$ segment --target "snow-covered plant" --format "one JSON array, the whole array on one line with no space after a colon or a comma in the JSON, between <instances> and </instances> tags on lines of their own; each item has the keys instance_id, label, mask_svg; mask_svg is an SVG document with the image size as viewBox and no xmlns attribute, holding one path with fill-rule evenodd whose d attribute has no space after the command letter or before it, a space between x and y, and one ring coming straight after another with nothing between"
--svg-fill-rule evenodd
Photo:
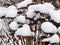
<instances>
[{"instance_id":1,"label":"snow-covered plant","mask_svg":"<svg viewBox=\"0 0 60 45\"><path fill-rule=\"evenodd\" d=\"M33 18L36 14L32 9L30 10L28 10L27 13L26 13L28 18Z\"/></svg>"},{"instance_id":2,"label":"snow-covered plant","mask_svg":"<svg viewBox=\"0 0 60 45\"><path fill-rule=\"evenodd\" d=\"M13 5L11 6L9 6L6 10L6 17L10 17L13 18L17 16L17 8Z\"/></svg>"},{"instance_id":3,"label":"snow-covered plant","mask_svg":"<svg viewBox=\"0 0 60 45\"><path fill-rule=\"evenodd\" d=\"M58 32L60 35L60 25L58 28Z\"/></svg>"},{"instance_id":4,"label":"snow-covered plant","mask_svg":"<svg viewBox=\"0 0 60 45\"><path fill-rule=\"evenodd\" d=\"M48 38L43 39L42 41L44 42L48 42L49 41L51 43L59 43L59 36L56 34L54 34L54 35Z\"/></svg>"},{"instance_id":5,"label":"snow-covered plant","mask_svg":"<svg viewBox=\"0 0 60 45\"><path fill-rule=\"evenodd\" d=\"M38 45L38 43L42 41L40 39L41 39L42 36L44 39L42 40L44 42L49 41L47 42L54 43L59 43L59 36L58 36L60 33L60 27L57 28L52 22L50 22L48 21L53 21L57 23L60 23L60 9L56 10L55 9L54 5L50 4L52 3L46 3L48 2L41 4L34 4L34 6L32 0L25 0L19 3L15 4L10 3L12 4L9 5L9 7L0 6L0 40L1 38L0 43L4 43L1 45ZM45 37L49 37L48 38L44 38L44 35ZM53 36L50 34L55 34ZM49 18L50 19L47 18L48 16ZM57 34L58 31L59 34ZM41 43L39 44L40 45L41 45ZM47 20L48 22L46 22ZM50 35L47 35L48 34ZM20 38L17 38L18 37Z\"/></svg>"},{"instance_id":6,"label":"snow-covered plant","mask_svg":"<svg viewBox=\"0 0 60 45\"><path fill-rule=\"evenodd\" d=\"M10 23L9 26L11 30L17 30L18 29L18 25L17 22L14 21Z\"/></svg>"},{"instance_id":7,"label":"snow-covered plant","mask_svg":"<svg viewBox=\"0 0 60 45\"><path fill-rule=\"evenodd\" d=\"M28 24L24 24L22 28L17 29L17 32L16 30L15 35L26 36L32 36L32 33Z\"/></svg>"},{"instance_id":8,"label":"snow-covered plant","mask_svg":"<svg viewBox=\"0 0 60 45\"><path fill-rule=\"evenodd\" d=\"M17 4L17 8L21 8L26 7L33 2L31 1L33 0L26 0L22 1L22 2Z\"/></svg>"},{"instance_id":9,"label":"snow-covered plant","mask_svg":"<svg viewBox=\"0 0 60 45\"><path fill-rule=\"evenodd\" d=\"M45 5L47 8L48 6L48 10L50 8L51 9L55 9L54 5L50 3L47 3L47 2L42 5Z\"/></svg>"},{"instance_id":10,"label":"snow-covered plant","mask_svg":"<svg viewBox=\"0 0 60 45\"><path fill-rule=\"evenodd\" d=\"M34 13L34 11L39 11L41 13L49 14L49 10L51 9L54 10L56 8L50 3L43 3L45 4L41 4L31 5L28 7L27 16L28 17L29 15L31 19L32 18L36 15L31 14ZM32 16L31 17L31 15L32 15Z\"/></svg>"},{"instance_id":11,"label":"snow-covered plant","mask_svg":"<svg viewBox=\"0 0 60 45\"><path fill-rule=\"evenodd\" d=\"M17 22L24 23L26 23L26 19L25 16L21 15L15 18L16 23Z\"/></svg>"},{"instance_id":12,"label":"snow-covered plant","mask_svg":"<svg viewBox=\"0 0 60 45\"><path fill-rule=\"evenodd\" d=\"M5 16L6 8L7 7L0 7L0 17Z\"/></svg>"},{"instance_id":13,"label":"snow-covered plant","mask_svg":"<svg viewBox=\"0 0 60 45\"><path fill-rule=\"evenodd\" d=\"M41 26L42 31L44 31L46 33L57 33L57 27L50 22L43 22Z\"/></svg>"},{"instance_id":14,"label":"snow-covered plant","mask_svg":"<svg viewBox=\"0 0 60 45\"><path fill-rule=\"evenodd\" d=\"M53 20L57 23L60 23L60 10L50 10L49 13L50 16L52 20Z\"/></svg>"}]
</instances>

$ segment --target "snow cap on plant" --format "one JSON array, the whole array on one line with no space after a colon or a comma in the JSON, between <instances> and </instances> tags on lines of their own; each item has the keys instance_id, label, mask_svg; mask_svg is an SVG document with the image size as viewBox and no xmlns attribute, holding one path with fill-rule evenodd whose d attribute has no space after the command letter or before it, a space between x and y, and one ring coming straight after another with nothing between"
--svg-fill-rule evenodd
<instances>
[{"instance_id":1,"label":"snow cap on plant","mask_svg":"<svg viewBox=\"0 0 60 45\"><path fill-rule=\"evenodd\" d=\"M26 19L25 16L21 15L15 18L16 22L25 23L26 23Z\"/></svg>"},{"instance_id":2,"label":"snow cap on plant","mask_svg":"<svg viewBox=\"0 0 60 45\"><path fill-rule=\"evenodd\" d=\"M57 33L57 27L50 22L43 22L41 26L42 31L44 31L46 33Z\"/></svg>"},{"instance_id":3,"label":"snow cap on plant","mask_svg":"<svg viewBox=\"0 0 60 45\"><path fill-rule=\"evenodd\" d=\"M33 0L24 0L26 1L22 1L22 2L17 4L17 8L21 8L26 7L33 2L31 1Z\"/></svg>"},{"instance_id":4,"label":"snow cap on plant","mask_svg":"<svg viewBox=\"0 0 60 45\"><path fill-rule=\"evenodd\" d=\"M10 17L13 18L17 16L17 8L13 5L11 6L9 6L6 11L6 17Z\"/></svg>"},{"instance_id":5,"label":"snow cap on plant","mask_svg":"<svg viewBox=\"0 0 60 45\"><path fill-rule=\"evenodd\" d=\"M15 35L26 36L32 36L32 33L28 24L24 24L22 28L17 29L17 32L16 30Z\"/></svg>"},{"instance_id":6,"label":"snow cap on plant","mask_svg":"<svg viewBox=\"0 0 60 45\"><path fill-rule=\"evenodd\" d=\"M42 42L48 42L49 41L51 43L59 43L59 36L56 34L54 34L54 35L48 38L43 39Z\"/></svg>"},{"instance_id":7,"label":"snow cap on plant","mask_svg":"<svg viewBox=\"0 0 60 45\"><path fill-rule=\"evenodd\" d=\"M17 30L18 29L18 25L17 22L14 21L10 23L9 26L11 30Z\"/></svg>"}]
</instances>

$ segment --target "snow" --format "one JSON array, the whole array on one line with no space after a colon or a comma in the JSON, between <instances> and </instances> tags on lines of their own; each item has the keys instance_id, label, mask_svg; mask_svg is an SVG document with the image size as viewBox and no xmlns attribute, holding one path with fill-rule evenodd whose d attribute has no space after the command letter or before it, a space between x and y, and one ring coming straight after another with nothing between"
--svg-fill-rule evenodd
<instances>
[{"instance_id":1,"label":"snow","mask_svg":"<svg viewBox=\"0 0 60 45\"><path fill-rule=\"evenodd\" d=\"M16 30L15 35L27 36L32 36L32 33L29 26L30 25L24 24L22 28L17 29L17 32Z\"/></svg>"},{"instance_id":2,"label":"snow","mask_svg":"<svg viewBox=\"0 0 60 45\"><path fill-rule=\"evenodd\" d=\"M26 23L26 19L25 16L21 15L15 18L16 22L25 23Z\"/></svg>"},{"instance_id":3,"label":"snow","mask_svg":"<svg viewBox=\"0 0 60 45\"><path fill-rule=\"evenodd\" d=\"M45 34L43 32L41 32L41 34L40 35L38 34L40 32L36 31L36 32L32 32L30 28L30 20L25 18L25 15L23 15L23 14L26 14L28 18L33 18L34 20L36 20L41 17L41 18L45 18L45 17L40 16L40 13L43 13L43 14L46 13L46 14L49 14L50 17L51 17L52 20L54 20L55 22L60 23L60 9L59 10L55 10L55 7L52 4L46 2L46 3L42 4L28 5L32 3L32 0L25 0L21 2L16 5L17 7L15 7L14 5L12 5L6 8L6 7L0 7L0 17L5 16L5 18L0 19L0 31L2 35L6 36L4 38L1 38L2 40L0 40L0 43L2 41L4 43L4 45L8 44L9 43L9 45L11 44L11 45L15 45L13 43L16 43L17 40L17 43L19 43L19 45L23 45L21 44L22 43L21 40L19 40L19 38L17 38L17 35L20 35L20 36L33 36L34 38L38 38L42 36L45 36ZM60 34L60 25L57 30L57 27L50 22L43 22L41 26L42 31L44 31L45 33L57 33L58 32L59 34L55 34L53 36L49 37L50 35L46 36L50 38L46 38L42 40L44 43L45 41L49 41L50 43L59 43L59 36L58 35ZM39 23L39 24L37 24L37 27L36 27L36 24L33 25L31 25L32 26L33 31L37 30L35 28L37 28L38 29L38 27L40 26L39 24L40 24L40 22L36 22ZM15 32L14 36L9 35L10 33L9 30L14 30L14 31L17 31ZM17 10L17 8L23 8L23 7L27 7L29 5L28 9L21 9L21 10ZM17 12L22 11L24 13L21 15L20 14L17 14ZM14 18L15 20L12 19L9 19L10 18L6 19L6 17L11 17L11 18ZM12 37L16 38L16 41L13 41ZM40 13L36 14L35 11L39 11ZM22 25L20 24L18 25L17 22L23 23ZM10 22L11 20L13 20L9 25L7 22ZM22 27L18 28L18 26L22 26ZM32 43L34 43L34 40L32 40L33 41ZM3 23L2 23L2 20L3 20ZM6 44L5 42L7 42ZM33 23L33 21L32 22ZM25 24L23 25L23 24ZM9 39L11 39L9 40ZM24 12L25 11L25 12ZM7 22L6 21L7 21ZM28 24L29 24L29 25ZM10 28L10 29L9 29ZM1 32L2 31L2 32ZM39 35L39 36L38 36ZM14 36L15 36L15 37ZM5 38L6 37L6 38ZM9 42L8 42L9 41ZM23 43L24 43L24 42ZM16 45L17 45L17 44Z\"/></svg>"},{"instance_id":4,"label":"snow","mask_svg":"<svg viewBox=\"0 0 60 45\"><path fill-rule=\"evenodd\" d=\"M19 29L18 28L18 26L17 22L14 21L9 24L10 29L15 30Z\"/></svg>"},{"instance_id":5,"label":"snow","mask_svg":"<svg viewBox=\"0 0 60 45\"><path fill-rule=\"evenodd\" d=\"M28 18L32 18L37 15L36 14L34 11L39 11L40 9L39 10L40 7L39 6L41 6L43 4L41 4L38 6L39 5L30 5L28 8L27 14L26 12Z\"/></svg>"},{"instance_id":6,"label":"snow","mask_svg":"<svg viewBox=\"0 0 60 45\"><path fill-rule=\"evenodd\" d=\"M24 0L26 1L22 1L22 2L17 4L17 8L28 7L26 6L32 3L32 0Z\"/></svg>"},{"instance_id":7,"label":"snow","mask_svg":"<svg viewBox=\"0 0 60 45\"><path fill-rule=\"evenodd\" d=\"M57 33L57 27L50 22L43 22L41 26L42 31L44 31L46 33Z\"/></svg>"},{"instance_id":8,"label":"snow","mask_svg":"<svg viewBox=\"0 0 60 45\"><path fill-rule=\"evenodd\" d=\"M49 9L49 11L48 11L51 18L53 20L57 23L60 23L60 9L58 10Z\"/></svg>"},{"instance_id":9,"label":"snow","mask_svg":"<svg viewBox=\"0 0 60 45\"><path fill-rule=\"evenodd\" d=\"M27 14L27 17L32 18L36 15L34 12L35 11L40 11L38 12L49 14L50 10L49 12L50 9L53 10L55 9L53 5L49 3L43 3L45 4L41 4L31 5L28 7L28 10L26 14Z\"/></svg>"},{"instance_id":10,"label":"snow","mask_svg":"<svg viewBox=\"0 0 60 45\"><path fill-rule=\"evenodd\" d=\"M60 35L60 25L58 28L58 32Z\"/></svg>"},{"instance_id":11,"label":"snow","mask_svg":"<svg viewBox=\"0 0 60 45\"><path fill-rule=\"evenodd\" d=\"M31 9L32 10L28 10L27 13L26 13L28 18L32 18L37 15L35 14L37 13L33 13L35 12Z\"/></svg>"},{"instance_id":12,"label":"snow","mask_svg":"<svg viewBox=\"0 0 60 45\"><path fill-rule=\"evenodd\" d=\"M59 36L56 34L54 34L54 35L48 38L43 39L42 41L45 42L49 41L51 43L59 43Z\"/></svg>"},{"instance_id":13,"label":"snow","mask_svg":"<svg viewBox=\"0 0 60 45\"><path fill-rule=\"evenodd\" d=\"M50 9L49 12L49 14L52 20L54 20L56 22L54 19L55 19L55 13L58 11Z\"/></svg>"},{"instance_id":14,"label":"snow","mask_svg":"<svg viewBox=\"0 0 60 45\"><path fill-rule=\"evenodd\" d=\"M43 5L39 4L38 5L38 11L42 12L40 13L44 13L48 14L48 7L46 7L46 6L42 4Z\"/></svg>"},{"instance_id":15,"label":"snow","mask_svg":"<svg viewBox=\"0 0 60 45\"><path fill-rule=\"evenodd\" d=\"M33 11L40 11L42 13L47 13L48 11L47 12L48 8L42 4L35 4L37 5L32 5L28 7L28 11L29 10L33 9Z\"/></svg>"},{"instance_id":16,"label":"snow","mask_svg":"<svg viewBox=\"0 0 60 45\"><path fill-rule=\"evenodd\" d=\"M54 16L54 20L56 23L60 23L60 13L56 13Z\"/></svg>"},{"instance_id":17,"label":"snow","mask_svg":"<svg viewBox=\"0 0 60 45\"><path fill-rule=\"evenodd\" d=\"M54 4L48 3L47 2L42 5L45 5L47 7L49 8L47 9L54 9L56 8L52 5Z\"/></svg>"},{"instance_id":18,"label":"snow","mask_svg":"<svg viewBox=\"0 0 60 45\"><path fill-rule=\"evenodd\" d=\"M38 11L38 4L34 5L30 5L28 8L28 10L32 10L31 9L34 11ZM42 5L41 3L40 5Z\"/></svg>"},{"instance_id":19,"label":"snow","mask_svg":"<svg viewBox=\"0 0 60 45\"><path fill-rule=\"evenodd\" d=\"M9 6L6 11L6 17L10 17L13 18L17 16L17 8L13 5L11 6Z\"/></svg>"},{"instance_id":20,"label":"snow","mask_svg":"<svg viewBox=\"0 0 60 45\"><path fill-rule=\"evenodd\" d=\"M48 14L49 9L53 9L54 11L55 8L52 4L48 3L43 3L45 4L41 4L31 5L29 6L28 9L29 10L33 9L33 11L41 11L39 12L44 13Z\"/></svg>"},{"instance_id":21,"label":"snow","mask_svg":"<svg viewBox=\"0 0 60 45\"><path fill-rule=\"evenodd\" d=\"M6 8L4 7L0 7L0 17L5 16L5 14Z\"/></svg>"},{"instance_id":22,"label":"snow","mask_svg":"<svg viewBox=\"0 0 60 45\"><path fill-rule=\"evenodd\" d=\"M48 11L50 16L52 16L56 11L57 10L49 9L49 11Z\"/></svg>"},{"instance_id":23,"label":"snow","mask_svg":"<svg viewBox=\"0 0 60 45\"><path fill-rule=\"evenodd\" d=\"M55 10L51 12L50 10L50 14L52 19L53 20L57 23L60 23L60 11L59 10Z\"/></svg>"}]
</instances>

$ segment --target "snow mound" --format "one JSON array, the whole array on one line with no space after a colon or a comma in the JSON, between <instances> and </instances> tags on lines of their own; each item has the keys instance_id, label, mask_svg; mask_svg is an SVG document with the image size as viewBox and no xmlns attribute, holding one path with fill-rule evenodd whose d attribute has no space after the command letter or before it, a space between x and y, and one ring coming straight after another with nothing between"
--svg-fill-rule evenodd
<instances>
[{"instance_id":1,"label":"snow mound","mask_svg":"<svg viewBox=\"0 0 60 45\"><path fill-rule=\"evenodd\" d=\"M57 10L49 9L49 11L48 11L51 18L53 20L57 23L60 23L60 10Z\"/></svg>"},{"instance_id":2,"label":"snow mound","mask_svg":"<svg viewBox=\"0 0 60 45\"><path fill-rule=\"evenodd\" d=\"M6 11L6 17L10 17L13 18L17 16L17 8L13 5L11 6L9 6Z\"/></svg>"},{"instance_id":3,"label":"snow mound","mask_svg":"<svg viewBox=\"0 0 60 45\"><path fill-rule=\"evenodd\" d=\"M59 36L56 34L54 34L54 35L48 38L43 39L42 41L45 42L49 41L51 43L59 43Z\"/></svg>"},{"instance_id":4,"label":"snow mound","mask_svg":"<svg viewBox=\"0 0 60 45\"><path fill-rule=\"evenodd\" d=\"M52 5L54 4L48 3L47 2L42 5L45 5L47 7L49 8L47 9L54 9L56 8Z\"/></svg>"},{"instance_id":5,"label":"snow mound","mask_svg":"<svg viewBox=\"0 0 60 45\"><path fill-rule=\"evenodd\" d=\"M22 2L17 4L17 8L28 7L26 6L32 3L32 0L24 0L26 1L22 1Z\"/></svg>"},{"instance_id":6,"label":"snow mound","mask_svg":"<svg viewBox=\"0 0 60 45\"><path fill-rule=\"evenodd\" d=\"M48 14L48 7L46 7L46 6L42 4L38 4L37 7L38 5L38 11L42 12L40 13L44 13Z\"/></svg>"},{"instance_id":7,"label":"snow mound","mask_svg":"<svg viewBox=\"0 0 60 45\"><path fill-rule=\"evenodd\" d=\"M52 15L54 21L57 23L60 23L60 11L58 10L57 10L53 13L53 17Z\"/></svg>"},{"instance_id":8,"label":"snow mound","mask_svg":"<svg viewBox=\"0 0 60 45\"><path fill-rule=\"evenodd\" d=\"M33 18L34 15L35 17L34 11L39 11L40 13L51 14L50 12L50 8L52 10L56 9L55 8L52 4L48 3L43 3L45 4L41 4L31 5L28 7L27 16L28 17Z\"/></svg>"},{"instance_id":9,"label":"snow mound","mask_svg":"<svg viewBox=\"0 0 60 45\"><path fill-rule=\"evenodd\" d=\"M15 35L27 36L32 36L32 33L29 26L30 25L24 24L22 28L17 29L17 32L16 30Z\"/></svg>"},{"instance_id":10,"label":"snow mound","mask_svg":"<svg viewBox=\"0 0 60 45\"><path fill-rule=\"evenodd\" d=\"M15 20L17 21L15 22L26 23L26 19L25 16L21 15L17 17L16 18Z\"/></svg>"},{"instance_id":11,"label":"snow mound","mask_svg":"<svg viewBox=\"0 0 60 45\"><path fill-rule=\"evenodd\" d=\"M36 14L33 10L32 10L28 10L27 13L26 13L28 18L32 18L37 15Z\"/></svg>"},{"instance_id":12,"label":"snow mound","mask_svg":"<svg viewBox=\"0 0 60 45\"><path fill-rule=\"evenodd\" d=\"M48 13L48 7L47 7L42 4L37 4L35 5L30 5L28 8L28 10L32 10L31 9L34 11L38 11L42 13Z\"/></svg>"},{"instance_id":13,"label":"snow mound","mask_svg":"<svg viewBox=\"0 0 60 45\"><path fill-rule=\"evenodd\" d=\"M60 35L60 25L58 28L58 32Z\"/></svg>"},{"instance_id":14,"label":"snow mound","mask_svg":"<svg viewBox=\"0 0 60 45\"><path fill-rule=\"evenodd\" d=\"M57 33L57 27L52 24L53 23L47 22L43 22L45 23L42 23L41 27L42 31L44 31L46 33Z\"/></svg>"},{"instance_id":15,"label":"snow mound","mask_svg":"<svg viewBox=\"0 0 60 45\"><path fill-rule=\"evenodd\" d=\"M6 8L4 7L0 7L0 17L5 16L5 14Z\"/></svg>"},{"instance_id":16,"label":"snow mound","mask_svg":"<svg viewBox=\"0 0 60 45\"><path fill-rule=\"evenodd\" d=\"M19 29L18 28L18 24L14 21L9 24L10 29L15 30Z\"/></svg>"},{"instance_id":17,"label":"snow mound","mask_svg":"<svg viewBox=\"0 0 60 45\"><path fill-rule=\"evenodd\" d=\"M38 11L38 4L34 5L30 5L28 8L28 10ZM41 5L42 5L42 4L41 3Z\"/></svg>"}]
</instances>

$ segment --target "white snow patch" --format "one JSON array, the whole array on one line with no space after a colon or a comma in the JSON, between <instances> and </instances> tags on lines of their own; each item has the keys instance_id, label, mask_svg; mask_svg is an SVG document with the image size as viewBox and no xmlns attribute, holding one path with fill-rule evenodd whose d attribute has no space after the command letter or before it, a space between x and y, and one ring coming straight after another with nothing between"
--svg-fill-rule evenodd
<instances>
[{"instance_id":1,"label":"white snow patch","mask_svg":"<svg viewBox=\"0 0 60 45\"><path fill-rule=\"evenodd\" d=\"M32 36L32 33L29 26L30 25L24 24L22 28L17 29L17 32L16 30L15 35L27 36Z\"/></svg>"},{"instance_id":2,"label":"white snow patch","mask_svg":"<svg viewBox=\"0 0 60 45\"><path fill-rule=\"evenodd\" d=\"M54 34L54 35L48 38L43 39L42 41L44 42L49 41L51 43L59 43L59 36L56 34Z\"/></svg>"},{"instance_id":3,"label":"white snow patch","mask_svg":"<svg viewBox=\"0 0 60 45\"><path fill-rule=\"evenodd\" d=\"M40 13L44 13L48 14L48 7L46 7L46 6L42 4L43 5L39 4L38 5L38 11L42 12Z\"/></svg>"},{"instance_id":4,"label":"white snow patch","mask_svg":"<svg viewBox=\"0 0 60 45\"><path fill-rule=\"evenodd\" d=\"M49 12L50 9L53 10L56 8L51 4L49 3L43 3L45 4L41 4L31 5L28 7L27 16L28 17L33 18L34 15L35 17L34 11L40 11L38 12L49 14L50 10Z\"/></svg>"},{"instance_id":5,"label":"white snow patch","mask_svg":"<svg viewBox=\"0 0 60 45\"><path fill-rule=\"evenodd\" d=\"M6 11L6 17L12 17L13 18L17 16L17 8L13 5L11 6L9 6Z\"/></svg>"},{"instance_id":6,"label":"white snow patch","mask_svg":"<svg viewBox=\"0 0 60 45\"><path fill-rule=\"evenodd\" d=\"M34 5L30 5L28 8L28 10L39 11L42 13L48 13L48 7L47 7L42 4L38 4Z\"/></svg>"},{"instance_id":7,"label":"white snow patch","mask_svg":"<svg viewBox=\"0 0 60 45\"><path fill-rule=\"evenodd\" d=\"M22 2L17 4L17 8L28 7L26 6L32 3L32 0L24 0L26 1L22 1Z\"/></svg>"},{"instance_id":8,"label":"white snow patch","mask_svg":"<svg viewBox=\"0 0 60 45\"><path fill-rule=\"evenodd\" d=\"M48 11L51 18L53 20L57 23L60 23L60 10L57 10L49 9L49 11Z\"/></svg>"},{"instance_id":9,"label":"white snow patch","mask_svg":"<svg viewBox=\"0 0 60 45\"><path fill-rule=\"evenodd\" d=\"M53 23L48 22L44 22L43 24L42 22L41 29L46 33L57 33L57 27L52 24Z\"/></svg>"},{"instance_id":10,"label":"white snow patch","mask_svg":"<svg viewBox=\"0 0 60 45\"><path fill-rule=\"evenodd\" d=\"M49 9L48 13L49 11L49 15L53 15L55 13L53 12L57 12L55 11L57 10Z\"/></svg>"},{"instance_id":11,"label":"white snow patch","mask_svg":"<svg viewBox=\"0 0 60 45\"><path fill-rule=\"evenodd\" d=\"M58 32L60 35L60 25L58 28Z\"/></svg>"},{"instance_id":12,"label":"white snow patch","mask_svg":"<svg viewBox=\"0 0 60 45\"><path fill-rule=\"evenodd\" d=\"M53 15L53 20L58 23L60 23L60 11L58 10L54 12Z\"/></svg>"},{"instance_id":13,"label":"white snow patch","mask_svg":"<svg viewBox=\"0 0 60 45\"><path fill-rule=\"evenodd\" d=\"M6 8L4 7L0 7L0 17L5 16L5 14Z\"/></svg>"},{"instance_id":14,"label":"white snow patch","mask_svg":"<svg viewBox=\"0 0 60 45\"><path fill-rule=\"evenodd\" d=\"M17 21L15 22L26 23L26 19L25 16L21 15L17 17L16 18L15 20Z\"/></svg>"},{"instance_id":15,"label":"white snow patch","mask_svg":"<svg viewBox=\"0 0 60 45\"><path fill-rule=\"evenodd\" d=\"M18 28L18 26L17 22L14 21L9 24L10 29L15 30L19 29Z\"/></svg>"},{"instance_id":16,"label":"white snow patch","mask_svg":"<svg viewBox=\"0 0 60 45\"><path fill-rule=\"evenodd\" d=\"M49 8L47 9L54 9L56 8L52 5L54 4L48 3L47 2L42 5L45 5L47 7Z\"/></svg>"},{"instance_id":17,"label":"white snow patch","mask_svg":"<svg viewBox=\"0 0 60 45\"><path fill-rule=\"evenodd\" d=\"M26 13L28 18L34 18L32 17L36 16L36 12L35 14L33 10L28 10L27 13Z\"/></svg>"},{"instance_id":18,"label":"white snow patch","mask_svg":"<svg viewBox=\"0 0 60 45\"><path fill-rule=\"evenodd\" d=\"M27 17L32 18L35 16L36 16L34 12L35 11L39 11L39 12L48 14L49 13L49 9L52 9L46 4L37 4L35 5L31 5L28 7L27 16ZM48 6L45 6L46 5ZM51 5L51 7L52 7L52 6Z\"/></svg>"}]
</instances>

